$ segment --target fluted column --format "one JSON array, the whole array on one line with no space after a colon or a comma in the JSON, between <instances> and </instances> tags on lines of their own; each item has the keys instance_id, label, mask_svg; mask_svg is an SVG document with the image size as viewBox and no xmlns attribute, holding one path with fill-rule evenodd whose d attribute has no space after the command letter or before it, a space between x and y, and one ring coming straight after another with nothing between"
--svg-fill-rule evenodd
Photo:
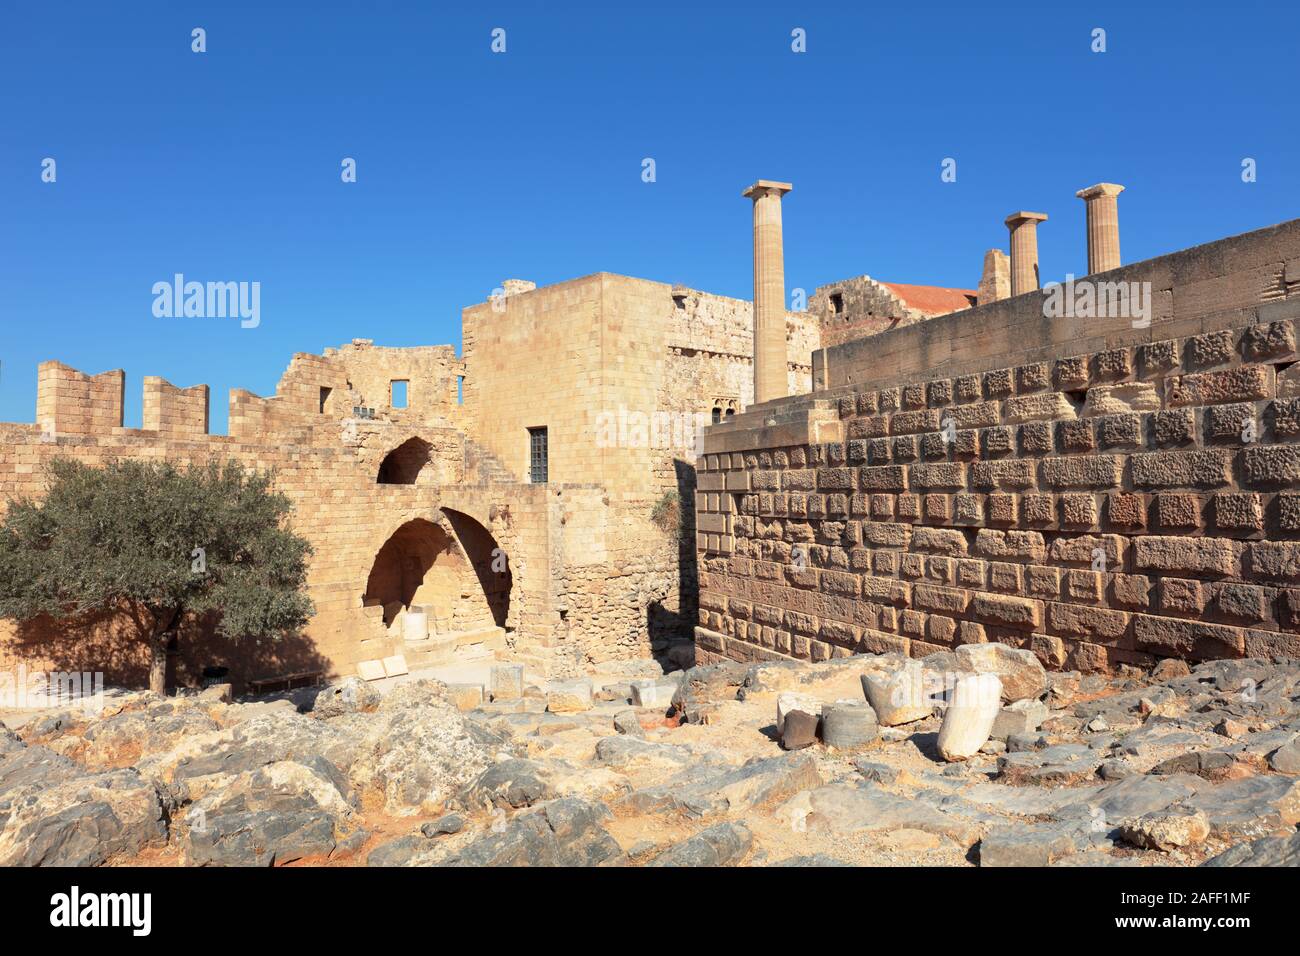
<instances>
[{"instance_id":1,"label":"fluted column","mask_svg":"<svg viewBox=\"0 0 1300 956\"><path fill-rule=\"evenodd\" d=\"M1035 212L1019 211L1008 216L1005 222L1010 231L1010 243L1011 295L1015 296L1040 288L1036 225L1048 219L1046 214Z\"/></svg>"},{"instance_id":2,"label":"fluted column","mask_svg":"<svg viewBox=\"0 0 1300 956\"><path fill-rule=\"evenodd\" d=\"M1117 196L1125 187L1112 183L1100 183L1075 193L1086 202L1088 258L1088 274L1103 272L1121 266L1117 203Z\"/></svg>"},{"instance_id":3,"label":"fluted column","mask_svg":"<svg viewBox=\"0 0 1300 956\"><path fill-rule=\"evenodd\" d=\"M760 180L744 190L743 195L753 200L754 297L753 305L754 323L753 345L754 401L758 403L785 396L788 390L781 197L793 188L789 183Z\"/></svg>"}]
</instances>

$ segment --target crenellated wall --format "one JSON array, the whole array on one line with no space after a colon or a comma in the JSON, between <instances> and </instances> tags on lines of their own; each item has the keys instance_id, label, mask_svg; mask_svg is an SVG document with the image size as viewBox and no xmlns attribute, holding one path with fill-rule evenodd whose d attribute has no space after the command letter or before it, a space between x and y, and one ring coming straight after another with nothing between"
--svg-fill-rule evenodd
<instances>
[{"instance_id":1,"label":"crenellated wall","mask_svg":"<svg viewBox=\"0 0 1300 956\"><path fill-rule=\"evenodd\" d=\"M698 645L703 659L827 658L865 651L899 650L917 657L967 642L999 641L1030 649L1049 667L1088 670L1151 664L1162 657L1300 656L1300 353L1300 220L1089 277L1098 282L1147 282L1154 306L1147 326L1127 314L1054 316L1047 291L1030 293L825 350L814 355L814 393L759 406L707 432L696 500L700 573Z\"/></svg>"}]
</instances>

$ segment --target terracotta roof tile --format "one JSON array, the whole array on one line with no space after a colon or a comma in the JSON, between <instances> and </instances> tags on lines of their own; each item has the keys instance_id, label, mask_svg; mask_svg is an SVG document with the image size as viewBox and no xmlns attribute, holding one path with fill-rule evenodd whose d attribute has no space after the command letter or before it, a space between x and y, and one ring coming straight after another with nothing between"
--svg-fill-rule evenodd
<instances>
[{"instance_id":1,"label":"terracotta roof tile","mask_svg":"<svg viewBox=\"0 0 1300 956\"><path fill-rule=\"evenodd\" d=\"M916 309L929 315L940 315L975 306L977 299L977 290L960 289L886 282L879 283L895 293L909 308Z\"/></svg>"}]
</instances>

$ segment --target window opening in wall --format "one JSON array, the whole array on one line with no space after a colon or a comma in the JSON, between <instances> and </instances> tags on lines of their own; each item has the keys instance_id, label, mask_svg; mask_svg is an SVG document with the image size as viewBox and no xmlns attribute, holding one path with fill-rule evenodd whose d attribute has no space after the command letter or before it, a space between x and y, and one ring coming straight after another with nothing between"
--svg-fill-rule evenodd
<instances>
[{"instance_id":1,"label":"window opening in wall","mask_svg":"<svg viewBox=\"0 0 1300 956\"><path fill-rule=\"evenodd\" d=\"M331 387L320 387L319 406L319 411L323 414L326 412L327 402L332 391Z\"/></svg>"},{"instance_id":2,"label":"window opening in wall","mask_svg":"<svg viewBox=\"0 0 1300 956\"><path fill-rule=\"evenodd\" d=\"M844 310L843 297L841 293L834 293L829 296L829 300L830 310L832 314L841 314Z\"/></svg>"},{"instance_id":3,"label":"window opening in wall","mask_svg":"<svg viewBox=\"0 0 1300 956\"><path fill-rule=\"evenodd\" d=\"M725 413L726 417L730 417L735 415L736 411L734 408L728 408Z\"/></svg>"},{"instance_id":4,"label":"window opening in wall","mask_svg":"<svg viewBox=\"0 0 1300 956\"><path fill-rule=\"evenodd\" d=\"M408 405L408 388L409 382L406 380L393 380L390 385L390 406L393 408L406 408Z\"/></svg>"},{"instance_id":5,"label":"window opening in wall","mask_svg":"<svg viewBox=\"0 0 1300 956\"><path fill-rule=\"evenodd\" d=\"M457 405L464 405L464 386L465 376L457 376Z\"/></svg>"},{"instance_id":6,"label":"window opening in wall","mask_svg":"<svg viewBox=\"0 0 1300 956\"><path fill-rule=\"evenodd\" d=\"M534 427L528 429L529 441L530 481L535 484L548 483L548 435L546 427Z\"/></svg>"},{"instance_id":7,"label":"window opening in wall","mask_svg":"<svg viewBox=\"0 0 1300 956\"><path fill-rule=\"evenodd\" d=\"M711 420L714 425L720 422L722 417L722 409L715 406L712 410L712 416Z\"/></svg>"}]
</instances>

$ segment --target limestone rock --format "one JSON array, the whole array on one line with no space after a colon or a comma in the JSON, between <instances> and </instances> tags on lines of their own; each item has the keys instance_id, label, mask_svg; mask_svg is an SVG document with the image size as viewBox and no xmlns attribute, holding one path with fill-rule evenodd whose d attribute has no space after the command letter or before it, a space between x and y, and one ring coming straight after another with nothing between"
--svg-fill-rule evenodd
<instances>
[{"instance_id":1,"label":"limestone rock","mask_svg":"<svg viewBox=\"0 0 1300 956\"><path fill-rule=\"evenodd\" d=\"M1119 827L1118 833L1119 839L1138 847L1165 851L1194 845L1204 842L1210 832L1209 820L1203 812L1196 810L1173 808L1169 810L1150 813L1126 822Z\"/></svg>"},{"instance_id":2,"label":"limestone rock","mask_svg":"<svg viewBox=\"0 0 1300 956\"><path fill-rule=\"evenodd\" d=\"M951 701L945 711L936 746L943 759L953 762L967 759L975 755L986 742L1001 708L1001 683L996 674L986 673L963 676L957 680Z\"/></svg>"},{"instance_id":3,"label":"limestone rock","mask_svg":"<svg viewBox=\"0 0 1300 956\"><path fill-rule=\"evenodd\" d=\"M876 715L879 724L885 726L896 726L922 719L931 715L934 704L926 693L922 664L916 660L908 660L892 671L862 674L861 679L865 695Z\"/></svg>"},{"instance_id":4,"label":"limestone rock","mask_svg":"<svg viewBox=\"0 0 1300 956\"><path fill-rule=\"evenodd\" d=\"M378 690L359 677L349 677L326 687L317 694L311 712L319 718L325 719L347 713L359 713L371 711L377 707L382 696Z\"/></svg>"},{"instance_id":5,"label":"limestone rock","mask_svg":"<svg viewBox=\"0 0 1300 956\"><path fill-rule=\"evenodd\" d=\"M989 643L960 645L955 652L959 663L964 669L980 673L994 673L1000 678L1003 699L1009 703L1021 700L1041 698L1048 690L1047 674L1039 659L1030 651L1013 648L1001 643Z\"/></svg>"},{"instance_id":6,"label":"limestone rock","mask_svg":"<svg viewBox=\"0 0 1300 956\"><path fill-rule=\"evenodd\" d=\"M591 679L578 679L570 681L553 682L547 690L547 710L553 713L577 713L590 710L593 702L593 687Z\"/></svg>"},{"instance_id":7,"label":"limestone rock","mask_svg":"<svg viewBox=\"0 0 1300 956\"><path fill-rule=\"evenodd\" d=\"M822 739L826 746L844 750L853 750L864 746L880 737L875 711L864 701L837 701L823 707L822 724Z\"/></svg>"},{"instance_id":8,"label":"limestone rock","mask_svg":"<svg viewBox=\"0 0 1300 956\"><path fill-rule=\"evenodd\" d=\"M711 867L731 865L739 861L749 852L753 842L752 834L748 828L738 823L724 822L705 829L660 855L650 865L656 867L706 866Z\"/></svg>"}]
</instances>

